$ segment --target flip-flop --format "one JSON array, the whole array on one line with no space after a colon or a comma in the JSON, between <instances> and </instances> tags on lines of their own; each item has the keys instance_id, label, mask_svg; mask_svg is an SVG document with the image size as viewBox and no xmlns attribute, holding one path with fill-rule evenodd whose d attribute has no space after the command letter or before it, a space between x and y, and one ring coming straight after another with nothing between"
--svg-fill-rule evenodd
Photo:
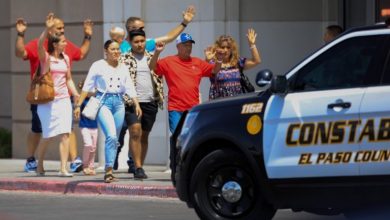
<instances>
[{"instance_id":1,"label":"flip-flop","mask_svg":"<svg viewBox=\"0 0 390 220\"><path fill-rule=\"evenodd\" d=\"M117 181L117 179L111 174L108 174L104 175L104 181L105 183L109 183Z\"/></svg>"}]
</instances>

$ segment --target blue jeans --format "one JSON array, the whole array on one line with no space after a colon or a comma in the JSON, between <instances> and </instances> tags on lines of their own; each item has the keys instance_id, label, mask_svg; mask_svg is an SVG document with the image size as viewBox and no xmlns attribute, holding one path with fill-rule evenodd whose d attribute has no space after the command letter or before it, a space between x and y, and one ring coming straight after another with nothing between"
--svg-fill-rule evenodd
<instances>
[{"instance_id":1,"label":"blue jeans","mask_svg":"<svg viewBox=\"0 0 390 220\"><path fill-rule=\"evenodd\" d=\"M169 111L169 127L171 134L173 134L178 124L183 113L184 112L174 111Z\"/></svg>"},{"instance_id":2,"label":"blue jeans","mask_svg":"<svg viewBox=\"0 0 390 220\"><path fill-rule=\"evenodd\" d=\"M124 119L125 109L122 98L121 94L111 94L107 93L104 97L102 101L102 106L101 106L97 115L97 121L99 124L105 135L105 168L112 168L116 157L117 149L118 145L119 145L118 141L118 137L120 133ZM96 98L100 99L102 94L98 92Z\"/></svg>"}]
</instances>

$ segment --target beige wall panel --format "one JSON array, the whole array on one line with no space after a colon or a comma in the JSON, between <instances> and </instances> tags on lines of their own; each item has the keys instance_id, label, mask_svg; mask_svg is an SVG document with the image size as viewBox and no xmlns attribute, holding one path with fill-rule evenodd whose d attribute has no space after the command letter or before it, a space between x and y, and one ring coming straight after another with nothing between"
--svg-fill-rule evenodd
<instances>
[{"instance_id":1,"label":"beige wall panel","mask_svg":"<svg viewBox=\"0 0 390 220\"><path fill-rule=\"evenodd\" d=\"M323 1L303 0L271 0L273 1L265 0L240 0L240 20L245 22L250 21L316 21L323 21Z\"/></svg>"},{"instance_id":2,"label":"beige wall panel","mask_svg":"<svg viewBox=\"0 0 390 220\"><path fill-rule=\"evenodd\" d=\"M142 13L141 17L147 22L182 22L182 13L188 6L192 4L198 9L195 19L196 20L202 19L204 15L206 20L206 16L213 13L212 9L214 8L209 4L207 8L204 8L205 11L199 10L202 1L195 1L197 2L186 0L179 1L175 0L163 0L165 1L157 0L145 0L141 2L142 6ZM219 1L221 0L216 0Z\"/></svg>"},{"instance_id":3,"label":"beige wall panel","mask_svg":"<svg viewBox=\"0 0 390 220\"><path fill-rule=\"evenodd\" d=\"M342 4L337 0L322 0L326 2L326 8L324 8L324 14L326 14L327 15L326 20L331 21L337 21L339 16L339 6Z\"/></svg>"},{"instance_id":4,"label":"beige wall panel","mask_svg":"<svg viewBox=\"0 0 390 220\"><path fill-rule=\"evenodd\" d=\"M145 1L143 0L123 0L124 4L123 6L124 16L124 22L128 17L132 16L136 16L140 17L141 15L141 11L142 1ZM104 0L107 1L111 1L109 0Z\"/></svg>"},{"instance_id":5,"label":"beige wall panel","mask_svg":"<svg viewBox=\"0 0 390 220\"><path fill-rule=\"evenodd\" d=\"M128 5L125 6L125 2L122 0L118 0L114 2L111 0L102 0L103 8L104 8L103 17L105 23L119 23L125 21L124 14L126 8L129 9L132 7Z\"/></svg>"},{"instance_id":6,"label":"beige wall panel","mask_svg":"<svg viewBox=\"0 0 390 220\"><path fill-rule=\"evenodd\" d=\"M27 135L31 128L31 124L19 123L13 122L12 129L12 157L15 158L26 158L27 156L27 144L26 146L27 140Z\"/></svg>"},{"instance_id":7,"label":"beige wall panel","mask_svg":"<svg viewBox=\"0 0 390 220\"><path fill-rule=\"evenodd\" d=\"M98 60L103 58L104 53L103 52L103 30L102 25L94 25L94 33L92 37L90 48L90 50L87 57L83 60L82 61L74 62L72 68L75 71L83 71L87 73L87 72L94 61ZM83 39L84 35L82 26L66 26L66 37L78 46L81 46Z\"/></svg>"},{"instance_id":8,"label":"beige wall panel","mask_svg":"<svg viewBox=\"0 0 390 220\"><path fill-rule=\"evenodd\" d=\"M1 117L0 120L0 127L4 128L12 132L12 121L11 117L7 118L8 117Z\"/></svg>"},{"instance_id":9,"label":"beige wall panel","mask_svg":"<svg viewBox=\"0 0 390 220\"><path fill-rule=\"evenodd\" d=\"M0 49L1 47L0 54L0 72L7 71L8 71L11 69L10 62L10 56L11 46L9 42L10 42L10 34L9 30L5 29L0 29Z\"/></svg>"},{"instance_id":10,"label":"beige wall panel","mask_svg":"<svg viewBox=\"0 0 390 220\"><path fill-rule=\"evenodd\" d=\"M18 17L23 17L27 22L32 23L42 23L45 19L46 15L50 12L52 12L56 14L58 13L57 9L58 1L56 0L12 0L11 3L11 23L14 23Z\"/></svg>"},{"instance_id":11,"label":"beige wall panel","mask_svg":"<svg viewBox=\"0 0 390 220\"><path fill-rule=\"evenodd\" d=\"M12 116L13 120L18 120L29 121L31 120L30 105L26 102L25 98L30 85L30 79L28 75L26 74L25 76L21 75L13 75L12 78Z\"/></svg>"},{"instance_id":12,"label":"beige wall panel","mask_svg":"<svg viewBox=\"0 0 390 220\"><path fill-rule=\"evenodd\" d=\"M62 18L66 22L81 22L88 18L94 21L102 21L103 18L102 2L101 0L66 0L58 0L58 16ZM113 0L111 4L115 4L118 0Z\"/></svg>"},{"instance_id":13,"label":"beige wall panel","mask_svg":"<svg viewBox=\"0 0 390 220\"><path fill-rule=\"evenodd\" d=\"M11 101L12 101L11 93L12 87L11 78L11 74L9 73L1 73L0 76L0 102L0 116L2 117L6 116L11 118L12 114L12 105ZM1 127L1 123L0 125Z\"/></svg>"},{"instance_id":14,"label":"beige wall panel","mask_svg":"<svg viewBox=\"0 0 390 220\"><path fill-rule=\"evenodd\" d=\"M10 24L10 5L11 0L1 0L1 7L0 12L1 10L0 17L0 27L7 26Z\"/></svg>"},{"instance_id":15,"label":"beige wall panel","mask_svg":"<svg viewBox=\"0 0 390 220\"><path fill-rule=\"evenodd\" d=\"M245 30L250 27L252 27L258 32L258 36L256 44L261 54L262 62L260 65L255 68L248 71L248 76L254 83L255 74L261 69L269 68L277 75L283 74L290 69L300 61L314 51L323 45L322 37L323 33L322 22L250 22L246 23L241 23L241 29ZM245 57L249 57L251 56L247 40L243 37L241 38L240 47L241 55ZM300 34L305 32L305 35Z\"/></svg>"}]
</instances>

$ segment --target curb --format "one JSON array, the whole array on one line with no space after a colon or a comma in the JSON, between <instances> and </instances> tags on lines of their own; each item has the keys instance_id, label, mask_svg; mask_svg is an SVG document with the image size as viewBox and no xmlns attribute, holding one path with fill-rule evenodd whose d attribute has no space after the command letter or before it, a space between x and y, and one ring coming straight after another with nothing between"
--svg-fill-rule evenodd
<instances>
[{"instance_id":1,"label":"curb","mask_svg":"<svg viewBox=\"0 0 390 220\"><path fill-rule=\"evenodd\" d=\"M50 192L66 194L90 194L107 195L130 196L145 196L163 198L178 198L174 187L168 186L133 185L125 184L116 184L110 183L110 184L98 182L84 181L61 181L51 180L47 181L42 180L10 179L2 178L0 181L0 190L18 190L36 192Z\"/></svg>"}]
</instances>

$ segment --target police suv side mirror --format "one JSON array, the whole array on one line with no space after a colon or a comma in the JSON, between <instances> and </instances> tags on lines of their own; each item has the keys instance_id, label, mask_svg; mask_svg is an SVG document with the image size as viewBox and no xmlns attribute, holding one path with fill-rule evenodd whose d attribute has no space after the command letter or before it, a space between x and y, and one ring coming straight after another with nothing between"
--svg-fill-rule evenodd
<instances>
[{"instance_id":1,"label":"police suv side mirror","mask_svg":"<svg viewBox=\"0 0 390 220\"><path fill-rule=\"evenodd\" d=\"M272 71L268 69L264 69L259 71L256 76L256 83L259 87L263 87L267 85L271 84L271 81L273 77L273 75Z\"/></svg>"},{"instance_id":2,"label":"police suv side mirror","mask_svg":"<svg viewBox=\"0 0 390 220\"><path fill-rule=\"evenodd\" d=\"M288 84L286 76L282 75L277 75L279 76L274 76L272 80L271 81L270 91L273 93L281 94L285 94L287 92Z\"/></svg>"}]
</instances>

